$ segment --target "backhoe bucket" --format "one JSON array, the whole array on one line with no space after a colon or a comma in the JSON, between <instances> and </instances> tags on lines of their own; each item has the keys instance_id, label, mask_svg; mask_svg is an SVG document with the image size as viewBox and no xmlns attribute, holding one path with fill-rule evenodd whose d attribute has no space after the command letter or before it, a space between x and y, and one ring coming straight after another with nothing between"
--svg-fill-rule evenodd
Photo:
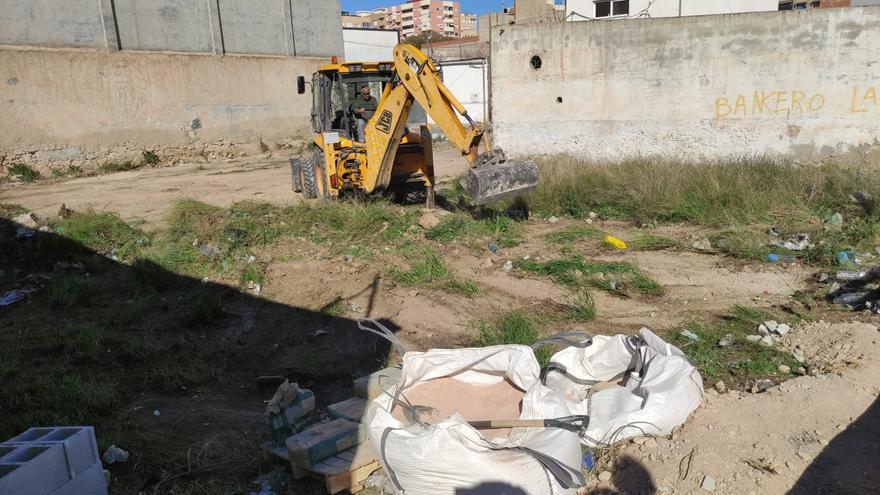
<instances>
[{"instance_id":1,"label":"backhoe bucket","mask_svg":"<svg viewBox=\"0 0 880 495\"><path fill-rule=\"evenodd\" d=\"M536 188L538 181L539 171L533 160L521 161L510 160L499 164L489 164L470 169L460 182L472 199L475 205L481 205L507 198L523 195L530 192Z\"/></svg>"}]
</instances>

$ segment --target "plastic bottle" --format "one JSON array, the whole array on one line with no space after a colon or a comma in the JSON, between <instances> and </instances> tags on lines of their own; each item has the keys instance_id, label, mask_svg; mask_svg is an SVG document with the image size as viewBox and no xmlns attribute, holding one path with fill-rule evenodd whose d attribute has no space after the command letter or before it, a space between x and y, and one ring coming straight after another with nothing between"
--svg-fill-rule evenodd
<instances>
[{"instance_id":1,"label":"plastic bottle","mask_svg":"<svg viewBox=\"0 0 880 495\"><path fill-rule=\"evenodd\" d=\"M857 271L838 271L835 276L836 280L841 281L853 281L866 280L874 274L873 270L862 269Z\"/></svg>"},{"instance_id":2,"label":"plastic bottle","mask_svg":"<svg viewBox=\"0 0 880 495\"><path fill-rule=\"evenodd\" d=\"M775 253L770 253L767 257L768 261L776 263L776 262L783 263L795 263L798 258L792 255L782 255Z\"/></svg>"}]
</instances>

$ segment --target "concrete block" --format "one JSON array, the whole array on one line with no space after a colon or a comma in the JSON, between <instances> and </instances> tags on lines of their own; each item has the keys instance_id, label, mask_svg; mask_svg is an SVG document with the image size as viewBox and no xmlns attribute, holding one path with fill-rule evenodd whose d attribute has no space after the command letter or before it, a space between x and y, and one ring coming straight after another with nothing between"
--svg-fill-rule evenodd
<instances>
[{"instance_id":1,"label":"concrete block","mask_svg":"<svg viewBox=\"0 0 880 495\"><path fill-rule=\"evenodd\" d=\"M290 460L302 466L312 466L366 441L366 426L343 419L336 419L325 423L314 425L287 439L286 444L289 454Z\"/></svg>"},{"instance_id":2,"label":"concrete block","mask_svg":"<svg viewBox=\"0 0 880 495\"><path fill-rule=\"evenodd\" d=\"M356 379L353 386L355 395L364 399L372 400L379 396L382 392L387 391L399 383L402 371L400 367L390 367Z\"/></svg>"},{"instance_id":3,"label":"concrete block","mask_svg":"<svg viewBox=\"0 0 880 495\"><path fill-rule=\"evenodd\" d=\"M97 462L75 477L66 484L55 491L50 495L107 495L107 485L102 464Z\"/></svg>"},{"instance_id":4,"label":"concrete block","mask_svg":"<svg viewBox=\"0 0 880 495\"><path fill-rule=\"evenodd\" d=\"M327 409L331 418L338 419L344 419L358 423L363 422L368 404L367 400L361 397L353 397L353 398L330 405Z\"/></svg>"},{"instance_id":5,"label":"concrete block","mask_svg":"<svg viewBox=\"0 0 880 495\"><path fill-rule=\"evenodd\" d=\"M0 461L0 494L29 495L48 495L70 481L69 471L63 447L60 443L40 445L26 444L13 446L4 444L2 448L5 453Z\"/></svg>"},{"instance_id":6,"label":"concrete block","mask_svg":"<svg viewBox=\"0 0 880 495\"><path fill-rule=\"evenodd\" d=\"M93 427L87 426L73 426L71 427L45 427L31 428L19 435L1 444L2 446L13 445L21 446L30 445L42 446L47 445L60 445L63 450L70 478L83 472L95 463L100 463L100 457Z\"/></svg>"}]
</instances>

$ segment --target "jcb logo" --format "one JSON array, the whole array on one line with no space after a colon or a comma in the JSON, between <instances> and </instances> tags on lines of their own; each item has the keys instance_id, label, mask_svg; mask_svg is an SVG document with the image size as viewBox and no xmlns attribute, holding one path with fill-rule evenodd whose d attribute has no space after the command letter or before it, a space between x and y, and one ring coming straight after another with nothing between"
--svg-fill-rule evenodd
<instances>
[{"instance_id":1,"label":"jcb logo","mask_svg":"<svg viewBox=\"0 0 880 495\"><path fill-rule=\"evenodd\" d=\"M378 120L376 124L376 128L380 131L386 134L390 134L391 127L393 116L391 112L385 109L380 115Z\"/></svg>"}]
</instances>

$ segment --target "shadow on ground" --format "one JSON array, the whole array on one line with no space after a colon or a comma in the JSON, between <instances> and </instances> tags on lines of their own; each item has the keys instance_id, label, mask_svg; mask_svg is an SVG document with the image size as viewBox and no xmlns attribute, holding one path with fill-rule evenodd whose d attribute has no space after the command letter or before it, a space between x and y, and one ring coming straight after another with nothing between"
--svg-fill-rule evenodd
<instances>
[{"instance_id":1,"label":"shadow on ground","mask_svg":"<svg viewBox=\"0 0 880 495\"><path fill-rule=\"evenodd\" d=\"M834 494L857 494L880 493L880 472L877 468L880 454L880 399L877 399L859 418L833 439L811 463L789 493L793 495Z\"/></svg>"},{"instance_id":2,"label":"shadow on ground","mask_svg":"<svg viewBox=\"0 0 880 495\"><path fill-rule=\"evenodd\" d=\"M8 220L0 219L0 296L16 289L27 297L0 309L0 417L0 440L11 437L28 427L67 424L94 425L102 453L111 443L132 452L129 462L110 466L113 493L236 493L254 490L251 480L271 466L258 447L269 436L264 407L282 376L314 390L319 407L351 397L351 379L385 367L390 344L357 328L355 320L273 302L228 286L175 274L148 260L123 263L55 233L24 231ZM392 321L383 324L397 332Z\"/></svg>"}]
</instances>

